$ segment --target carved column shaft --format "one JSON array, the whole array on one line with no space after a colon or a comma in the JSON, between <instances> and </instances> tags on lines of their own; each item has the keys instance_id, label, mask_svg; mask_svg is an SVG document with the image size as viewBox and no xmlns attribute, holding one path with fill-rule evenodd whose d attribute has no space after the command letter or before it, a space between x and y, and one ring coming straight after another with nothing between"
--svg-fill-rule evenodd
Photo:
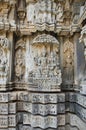
<instances>
[{"instance_id":1,"label":"carved column shaft","mask_svg":"<svg viewBox=\"0 0 86 130\"><path fill-rule=\"evenodd\" d=\"M80 42L83 42L84 44L84 50L85 62L84 75L84 77L82 77L81 82L81 90L80 91L81 93L86 95L86 24L82 29L81 33Z\"/></svg>"},{"instance_id":2,"label":"carved column shaft","mask_svg":"<svg viewBox=\"0 0 86 130\"><path fill-rule=\"evenodd\" d=\"M84 51L85 61L86 63L86 24L82 29L81 33L80 42L83 42L84 44Z\"/></svg>"},{"instance_id":3,"label":"carved column shaft","mask_svg":"<svg viewBox=\"0 0 86 130\"><path fill-rule=\"evenodd\" d=\"M11 83L13 76L13 64L14 60L13 62L14 52L14 44L13 37L13 33L11 33L13 32L9 33L8 37L10 40L10 67L9 80Z\"/></svg>"}]
</instances>

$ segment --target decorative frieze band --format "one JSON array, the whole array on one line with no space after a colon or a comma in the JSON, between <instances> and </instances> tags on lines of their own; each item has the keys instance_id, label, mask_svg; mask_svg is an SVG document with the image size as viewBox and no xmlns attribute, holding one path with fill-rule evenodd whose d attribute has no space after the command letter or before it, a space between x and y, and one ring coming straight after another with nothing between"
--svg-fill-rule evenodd
<instances>
[{"instance_id":1,"label":"decorative frieze band","mask_svg":"<svg viewBox=\"0 0 86 130\"><path fill-rule=\"evenodd\" d=\"M18 93L18 100L22 101L26 101L34 103L38 102L41 103L54 103L65 102L65 94L63 93L54 94L52 93L34 93L28 92L30 93L26 92L22 92L22 91Z\"/></svg>"},{"instance_id":2,"label":"decorative frieze band","mask_svg":"<svg viewBox=\"0 0 86 130\"><path fill-rule=\"evenodd\" d=\"M45 115L43 116L50 115L56 115L60 113L65 113L65 104L60 104L62 103L56 104L44 104L46 105L42 104L37 104L27 103L23 103L23 111L25 111L30 113L34 115L38 115L36 114L41 115Z\"/></svg>"},{"instance_id":3,"label":"decorative frieze band","mask_svg":"<svg viewBox=\"0 0 86 130\"><path fill-rule=\"evenodd\" d=\"M58 125L57 120L57 116L48 116L44 117L40 116L35 116L28 114L24 114L23 117L23 124L29 124L33 127L40 127L44 129L45 127L45 129L49 127L53 128L57 128L57 123Z\"/></svg>"},{"instance_id":4,"label":"decorative frieze band","mask_svg":"<svg viewBox=\"0 0 86 130\"><path fill-rule=\"evenodd\" d=\"M16 115L0 115L0 128L5 128L12 127L16 127L17 123Z\"/></svg>"}]
</instances>

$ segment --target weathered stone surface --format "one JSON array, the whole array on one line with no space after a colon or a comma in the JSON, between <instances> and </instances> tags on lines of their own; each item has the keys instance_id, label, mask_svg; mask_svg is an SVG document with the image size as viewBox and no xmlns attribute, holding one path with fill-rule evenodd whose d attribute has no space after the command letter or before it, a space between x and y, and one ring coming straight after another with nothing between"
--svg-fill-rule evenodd
<instances>
[{"instance_id":1,"label":"weathered stone surface","mask_svg":"<svg viewBox=\"0 0 86 130\"><path fill-rule=\"evenodd\" d=\"M25 113L19 112L17 114L17 120L19 124L22 124L23 120L23 114Z\"/></svg>"},{"instance_id":2,"label":"weathered stone surface","mask_svg":"<svg viewBox=\"0 0 86 130\"><path fill-rule=\"evenodd\" d=\"M8 98L9 96L9 101L16 101L17 99L17 92L10 92Z\"/></svg>"},{"instance_id":3,"label":"weathered stone surface","mask_svg":"<svg viewBox=\"0 0 86 130\"><path fill-rule=\"evenodd\" d=\"M8 116L4 115L6 116L1 116L0 114L0 128L7 128L8 126Z\"/></svg>"},{"instance_id":4,"label":"weathered stone surface","mask_svg":"<svg viewBox=\"0 0 86 130\"><path fill-rule=\"evenodd\" d=\"M77 116L78 116L83 120L86 122L86 109L82 107L81 106L76 104L76 112Z\"/></svg>"},{"instance_id":5,"label":"weathered stone surface","mask_svg":"<svg viewBox=\"0 0 86 130\"><path fill-rule=\"evenodd\" d=\"M86 122L85 124L80 118L73 114L70 114L70 124L73 126L77 126L77 128L80 128L78 129L82 130L80 129L85 130L86 126Z\"/></svg>"},{"instance_id":6,"label":"weathered stone surface","mask_svg":"<svg viewBox=\"0 0 86 130\"><path fill-rule=\"evenodd\" d=\"M16 128L12 128L12 127L7 130L18 130L17 126Z\"/></svg>"},{"instance_id":7,"label":"weathered stone surface","mask_svg":"<svg viewBox=\"0 0 86 130\"><path fill-rule=\"evenodd\" d=\"M8 125L11 127L16 127L17 124L16 115L8 115Z\"/></svg>"},{"instance_id":8,"label":"weathered stone surface","mask_svg":"<svg viewBox=\"0 0 86 130\"><path fill-rule=\"evenodd\" d=\"M58 130L66 130L65 127L66 126L62 127L58 127Z\"/></svg>"},{"instance_id":9,"label":"weathered stone surface","mask_svg":"<svg viewBox=\"0 0 86 130\"><path fill-rule=\"evenodd\" d=\"M65 126L65 115L58 115L58 126ZM59 129L60 129L60 128L59 127Z\"/></svg>"},{"instance_id":10,"label":"weathered stone surface","mask_svg":"<svg viewBox=\"0 0 86 130\"><path fill-rule=\"evenodd\" d=\"M31 48L34 49L33 60L32 57L30 57L33 61L33 63L32 67L34 67L30 72L29 70L28 79L29 85L27 89L31 91L46 91L51 92L56 91L60 91L60 86L62 82L61 69L60 70L59 55L59 43L57 39L51 35L44 34L40 35L37 35L32 41ZM42 47L39 49L38 45ZM51 48L52 48L52 52L50 49ZM50 51L48 51L49 48ZM32 51L31 54L33 53ZM46 43L46 47L45 45ZM40 51L41 49L41 53ZM50 46L51 44L51 47Z\"/></svg>"},{"instance_id":11,"label":"weathered stone surface","mask_svg":"<svg viewBox=\"0 0 86 130\"><path fill-rule=\"evenodd\" d=\"M9 103L9 114L16 114L16 103Z\"/></svg>"},{"instance_id":12,"label":"weathered stone surface","mask_svg":"<svg viewBox=\"0 0 86 130\"><path fill-rule=\"evenodd\" d=\"M6 129L0 129L1 130L8 130L8 128Z\"/></svg>"},{"instance_id":13,"label":"weathered stone surface","mask_svg":"<svg viewBox=\"0 0 86 130\"><path fill-rule=\"evenodd\" d=\"M86 130L86 1L84 0L0 0L0 130L63 130Z\"/></svg>"},{"instance_id":14,"label":"weathered stone surface","mask_svg":"<svg viewBox=\"0 0 86 130\"><path fill-rule=\"evenodd\" d=\"M24 110L33 114L47 115L57 115L58 111L58 106L55 104L48 104L44 105L40 104L33 104L29 103L31 104L27 103L24 103Z\"/></svg>"},{"instance_id":15,"label":"weathered stone surface","mask_svg":"<svg viewBox=\"0 0 86 130\"><path fill-rule=\"evenodd\" d=\"M28 98L32 96L28 94L28 92L23 91L25 92L21 91L19 92L18 93L18 100L23 101L29 101L30 99Z\"/></svg>"},{"instance_id":16,"label":"weathered stone surface","mask_svg":"<svg viewBox=\"0 0 86 130\"><path fill-rule=\"evenodd\" d=\"M17 105L17 109L16 107L17 111L24 111L23 106L23 102L18 102Z\"/></svg>"},{"instance_id":17,"label":"weathered stone surface","mask_svg":"<svg viewBox=\"0 0 86 130\"><path fill-rule=\"evenodd\" d=\"M45 129L47 129L49 127L53 128L57 128L58 123L57 122L57 117L55 116L48 116L44 117L40 116L36 115L38 116L34 116L30 114L24 114L23 117L23 123L25 124L29 124L27 123L31 124L32 127L39 127Z\"/></svg>"},{"instance_id":18,"label":"weathered stone surface","mask_svg":"<svg viewBox=\"0 0 86 130\"><path fill-rule=\"evenodd\" d=\"M0 104L0 115L4 114L2 115L6 114L4 115L8 114L8 104Z\"/></svg>"},{"instance_id":19,"label":"weathered stone surface","mask_svg":"<svg viewBox=\"0 0 86 130\"><path fill-rule=\"evenodd\" d=\"M3 102L8 102L8 93L0 93L0 100L1 104Z\"/></svg>"},{"instance_id":20,"label":"weathered stone surface","mask_svg":"<svg viewBox=\"0 0 86 130\"><path fill-rule=\"evenodd\" d=\"M43 130L40 128L33 128L29 126L23 126L23 130ZM65 130L65 128L63 127L58 127L58 130ZM48 128L47 130L53 130L52 128ZM21 128L18 130L22 130L22 126ZM57 129L53 129L55 130Z\"/></svg>"},{"instance_id":21,"label":"weathered stone surface","mask_svg":"<svg viewBox=\"0 0 86 130\"><path fill-rule=\"evenodd\" d=\"M70 125L66 125L66 130L80 130L78 128Z\"/></svg>"}]
</instances>

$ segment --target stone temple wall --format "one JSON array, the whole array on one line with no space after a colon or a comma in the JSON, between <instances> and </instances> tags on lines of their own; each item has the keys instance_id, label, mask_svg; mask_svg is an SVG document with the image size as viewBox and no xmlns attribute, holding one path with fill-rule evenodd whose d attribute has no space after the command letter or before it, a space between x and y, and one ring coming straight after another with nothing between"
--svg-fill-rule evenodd
<instances>
[{"instance_id":1,"label":"stone temple wall","mask_svg":"<svg viewBox=\"0 0 86 130\"><path fill-rule=\"evenodd\" d=\"M86 71L85 73L86 65L86 4L85 0L0 0L0 130L86 130Z\"/></svg>"}]
</instances>

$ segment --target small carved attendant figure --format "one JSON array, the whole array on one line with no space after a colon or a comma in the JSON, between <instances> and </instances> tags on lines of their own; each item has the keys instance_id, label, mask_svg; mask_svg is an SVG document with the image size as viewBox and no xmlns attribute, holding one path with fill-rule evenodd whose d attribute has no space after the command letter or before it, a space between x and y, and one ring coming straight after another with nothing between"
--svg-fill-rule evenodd
<instances>
[{"instance_id":1,"label":"small carved attendant figure","mask_svg":"<svg viewBox=\"0 0 86 130\"><path fill-rule=\"evenodd\" d=\"M15 66L16 64L15 71L16 77L19 82L23 77L25 69L24 64L24 60L23 53L21 49L18 49L16 53L16 62Z\"/></svg>"},{"instance_id":2,"label":"small carved attendant figure","mask_svg":"<svg viewBox=\"0 0 86 130\"><path fill-rule=\"evenodd\" d=\"M72 84L73 82L73 70L74 72L73 68L74 64L73 66L74 62L73 57L74 56L73 47L73 43L70 42L69 39L64 43L64 75L63 73L64 77L65 80L63 81L68 84Z\"/></svg>"},{"instance_id":3,"label":"small carved attendant figure","mask_svg":"<svg viewBox=\"0 0 86 130\"><path fill-rule=\"evenodd\" d=\"M70 51L67 52L67 56L66 59L67 57L65 64L66 62L66 66L65 70L66 70L67 77L69 81L73 79L73 58L70 52Z\"/></svg>"},{"instance_id":4,"label":"small carved attendant figure","mask_svg":"<svg viewBox=\"0 0 86 130\"><path fill-rule=\"evenodd\" d=\"M53 52L51 52L49 59L48 63L49 62L50 69L52 70L54 66L54 63Z\"/></svg>"},{"instance_id":5,"label":"small carved attendant figure","mask_svg":"<svg viewBox=\"0 0 86 130\"><path fill-rule=\"evenodd\" d=\"M58 67L59 63L59 57L57 53L55 52L57 51L53 52L53 58L55 65L57 65Z\"/></svg>"},{"instance_id":6,"label":"small carved attendant figure","mask_svg":"<svg viewBox=\"0 0 86 130\"><path fill-rule=\"evenodd\" d=\"M35 63L35 68L36 66L35 70L34 75L36 78L40 78L41 74L41 59L38 55L37 53L37 55L34 59Z\"/></svg>"},{"instance_id":7,"label":"small carved attendant figure","mask_svg":"<svg viewBox=\"0 0 86 130\"><path fill-rule=\"evenodd\" d=\"M38 66L38 53L34 58L35 67L36 66Z\"/></svg>"},{"instance_id":8,"label":"small carved attendant figure","mask_svg":"<svg viewBox=\"0 0 86 130\"><path fill-rule=\"evenodd\" d=\"M61 4L59 3L56 9L56 17L57 23L59 23L63 22L63 8Z\"/></svg>"},{"instance_id":9,"label":"small carved attendant figure","mask_svg":"<svg viewBox=\"0 0 86 130\"><path fill-rule=\"evenodd\" d=\"M7 67L6 69L7 63L7 58L4 56L3 51L4 50L0 49L0 73L1 77L8 75L7 74Z\"/></svg>"},{"instance_id":10,"label":"small carved attendant figure","mask_svg":"<svg viewBox=\"0 0 86 130\"><path fill-rule=\"evenodd\" d=\"M41 65L42 67L46 67L47 63L46 50L44 48L43 51L41 55L42 55L41 58Z\"/></svg>"},{"instance_id":11,"label":"small carved attendant figure","mask_svg":"<svg viewBox=\"0 0 86 130\"><path fill-rule=\"evenodd\" d=\"M50 77L53 77L53 72L55 65L54 59L53 55L54 57L53 52L51 52L50 54L50 58L49 56L48 62L49 74Z\"/></svg>"},{"instance_id":12,"label":"small carved attendant figure","mask_svg":"<svg viewBox=\"0 0 86 130\"><path fill-rule=\"evenodd\" d=\"M47 60L46 53L46 49L44 48L40 58L41 60L41 68L42 76L48 75L47 74Z\"/></svg>"}]
</instances>

